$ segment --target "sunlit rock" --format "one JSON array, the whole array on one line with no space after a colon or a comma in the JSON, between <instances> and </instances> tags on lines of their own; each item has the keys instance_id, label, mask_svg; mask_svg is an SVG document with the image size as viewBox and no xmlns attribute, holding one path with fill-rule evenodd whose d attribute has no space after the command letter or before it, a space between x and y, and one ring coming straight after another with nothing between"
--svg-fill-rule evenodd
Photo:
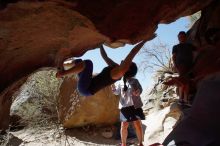
<instances>
[{"instance_id":1,"label":"sunlit rock","mask_svg":"<svg viewBox=\"0 0 220 146\"><path fill-rule=\"evenodd\" d=\"M95 94L95 95L87 97L80 96L76 88L77 81L73 78L68 78L66 79L65 79L61 86L60 90L59 99L59 117L64 127L69 128L82 126L89 125L106 125L115 123L119 118L119 111L118 109L119 97L118 97L114 95L109 87L104 88Z\"/></svg>"}]
</instances>

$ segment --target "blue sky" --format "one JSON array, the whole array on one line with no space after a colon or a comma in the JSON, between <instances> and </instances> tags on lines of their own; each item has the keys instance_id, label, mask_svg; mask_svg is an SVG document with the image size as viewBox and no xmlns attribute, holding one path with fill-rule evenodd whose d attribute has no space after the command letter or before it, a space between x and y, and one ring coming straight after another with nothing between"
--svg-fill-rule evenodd
<instances>
[{"instance_id":1,"label":"blue sky","mask_svg":"<svg viewBox=\"0 0 220 146\"><path fill-rule=\"evenodd\" d=\"M156 42L159 38L161 42L170 45L172 50L172 46L178 43L177 36L178 32L181 31L187 31L189 22L188 18L184 17L185 18L181 18L174 22L170 24L160 24L156 32L157 33L157 37L156 38L152 40L147 42L146 45L150 45L155 42ZM89 51L84 55L81 57L84 59L90 59L93 61L94 65L94 73L98 73L107 65L102 58L99 52L99 48L94 50ZM125 58L130 51L133 47L132 45L126 45L126 46L115 49L109 48L105 46L104 47L109 57L113 60L118 63ZM136 77L140 82L143 87L143 89L151 88L153 83L153 81L152 77L153 73L151 72L145 72L139 71ZM136 62L139 66L143 60L143 55L139 54L134 58L134 62Z\"/></svg>"}]
</instances>

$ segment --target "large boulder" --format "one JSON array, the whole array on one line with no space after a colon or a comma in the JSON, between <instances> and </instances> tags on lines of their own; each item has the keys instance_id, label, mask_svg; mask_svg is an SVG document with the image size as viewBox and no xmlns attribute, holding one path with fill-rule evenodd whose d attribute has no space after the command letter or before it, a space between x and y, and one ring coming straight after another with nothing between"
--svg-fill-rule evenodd
<instances>
[{"instance_id":1,"label":"large boulder","mask_svg":"<svg viewBox=\"0 0 220 146\"><path fill-rule=\"evenodd\" d=\"M77 12L58 5L52 2L46 2L42 3L38 2L19 2L15 4L9 4L6 9L0 11L0 75L0 82L1 80L0 89L0 129L7 129L8 125L9 113L12 99L11 98L14 93L10 93L15 90L8 91L13 88L13 84L19 80L28 76L29 74L42 67L55 66L55 60L58 50L63 47L72 48L72 55L75 56L82 54L84 50L82 48L91 49L101 43L105 42L108 38L99 33L95 28L91 21ZM20 86L16 88L19 89Z\"/></svg>"},{"instance_id":2,"label":"large boulder","mask_svg":"<svg viewBox=\"0 0 220 146\"><path fill-rule=\"evenodd\" d=\"M220 135L220 130L219 126L220 120L219 104L220 76L219 72L220 70L220 63L219 59L220 53L219 49L220 27L220 19L215 19L219 16L220 8L220 2L216 0L208 7L203 10L201 18L194 25L189 33L190 35L190 39L195 45L199 46L200 53L197 58L194 66L193 71L195 78L197 91L193 102L192 107L185 115L180 123L176 127L168 136L163 143L165 145L175 145L206 146L216 146L220 145L219 139ZM214 30L216 31L209 31Z\"/></svg>"},{"instance_id":3,"label":"large boulder","mask_svg":"<svg viewBox=\"0 0 220 146\"><path fill-rule=\"evenodd\" d=\"M43 2L28 0L28 1L12 0L8 1L0 1L0 82L1 80L0 89L0 128L5 127L2 121L6 115L4 111L8 113L11 103L11 96L4 97L3 91L11 86L15 82L42 67L49 66L56 66L55 60L58 50L63 47L71 48L71 53L63 57L76 56L80 56L87 51L95 48L100 44L105 43L112 47L118 47L126 43L134 44L143 39L149 40L155 37L154 31L155 32L159 23L169 23L182 16L189 15L207 6L212 0L188 0L184 1L180 0L172 1L148 1L144 0L136 1L131 0L125 1L115 1L107 0L103 1L95 0L93 1L83 0L71 2L67 2L64 0L59 0L41 1ZM7 5L8 2L18 2L16 3L11 3ZM6 103L3 98L8 99Z\"/></svg>"},{"instance_id":4,"label":"large boulder","mask_svg":"<svg viewBox=\"0 0 220 146\"><path fill-rule=\"evenodd\" d=\"M42 67L49 66L55 66L54 62L58 51L60 48L65 47L71 48L71 53L66 56L80 56L87 51L95 48L100 44L105 43L110 46L114 47L118 47L126 43L134 44L144 39L149 40L155 37L154 31L155 32L159 23L169 23L182 16L193 14L193 13L206 7L214 0L177 0L175 1L171 0L161 1L141 0L137 1L129 0L124 1L124 0L117 1L107 0L102 1L98 0L91 1L85 0L70 2L63 0L38 1L32 0L25 1L21 0L11 0L7 1L0 1L0 82L0 93L2 94L0 97L0 129L5 115L3 111L7 111L8 113L11 103L11 96L7 96L8 101L5 103L3 91L15 82L25 76ZM9 2L18 2L11 4L6 5Z\"/></svg>"},{"instance_id":5,"label":"large boulder","mask_svg":"<svg viewBox=\"0 0 220 146\"><path fill-rule=\"evenodd\" d=\"M41 71L37 72L30 76L27 80L21 87L17 93L18 94L14 94L10 113L11 117L11 124L17 124L13 126L18 126L31 124L36 123L43 123L50 120L57 119L57 112L56 107L58 106L57 101L57 93L62 80L58 80L55 76L55 72L54 70L51 70L47 71Z\"/></svg>"},{"instance_id":6,"label":"large boulder","mask_svg":"<svg viewBox=\"0 0 220 146\"><path fill-rule=\"evenodd\" d=\"M1 75L0 78L1 83L0 86L0 93L6 87L18 79L31 73L41 67L55 66L56 55L59 49L64 47L71 48L71 56L76 56L82 54L86 50L91 49L108 40L108 38L99 33L91 21L77 12L58 5L52 2L43 2L45 3L35 2L30 3L24 2L17 2L19 3L7 5L9 6L0 12L0 59L1 57L0 66Z\"/></svg>"},{"instance_id":7,"label":"large boulder","mask_svg":"<svg viewBox=\"0 0 220 146\"><path fill-rule=\"evenodd\" d=\"M79 56L81 55L90 49L94 49L100 44L104 42L110 46L114 47L118 47L126 43L134 44L144 39L149 40L155 37L154 31L155 32L159 23L169 23L180 17L192 14L208 5L213 0L178 0L174 1L170 0L164 1L149 1L143 0L135 1L131 0L125 1L113 1L109 0L101 1L97 0L93 1L83 0L71 3L73 5L69 6L65 0L54 0L39 2L29 0L31 1L22 1L12 4L8 4L6 8L0 11L0 74L1 72L0 78L1 82L0 87L0 92L18 79L28 74L41 67L50 66L55 66L54 62L57 51L63 47L71 48L71 56Z\"/></svg>"},{"instance_id":8,"label":"large boulder","mask_svg":"<svg viewBox=\"0 0 220 146\"><path fill-rule=\"evenodd\" d=\"M201 81L200 85L199 83L199 88L194 101L192 108L179 124L176 127L168 136L165 140L163 144L166 145L179 145L183 144L193 146L207 146L211 145L212 146L216 146L220 145L219 139L220 135L220 126L219 128L220 119L219 114L220 116L219 105L219 101L220 79L220 74L218 73L219 74L214 74Z\"/></svg>"},{"instance_id":9,"label":"large boulder","mask_svg":"<svg viewBox=\"0 0 220 146\"><path fill-rule=\"evenodd\" d=\"M108 87L104 88L94 95L88 97L80 96L76 88L77 83L76 79L72 78L66 78L63 82L60 89L59 100L59 117L64 127L69 128L82 126L89 125L106 125L115 123L119 118L119 111L118 109L119 97L113 95L111 90L110 87Z\"/></svg>"},{"instance_id":10,"label":"large boulder","mask_svg":"<svg viewBox=\"0 0 220 146\"><path fill-rule=\"evenodd\" d=\"M63 79L65 80L57 79L55 76L56 71L52 70L43 70L35 73L29 77L16 94L14 94L10 113L12 122L18 125L14 126L19 126L31 124L42 124L47 121L60 119L64 127L69 128L82 126L89 125L106 125L115 123L119 117L119 112L118 108L119 98L112 94L110 87L106 87L93 96L87 97L80 96L76 88L77 81L74 77L70 77Z\"/></svg>"},{"instance_id":11,"label":"large boulder","mask_svg":"<svg viewBox=\"0 0 220 146\"><path fill-rule=\"evenodd\" d=\"M143 124L147 126L147 127L145 131L144 136L145 145L148 145L153 143L162 142L173 129L174 128L176 123L179 119L182 112L181 111L181 110L177 104L178 103L173 102L171 105L162 109L156 107L157 105L155 104L153 109L151 109L145 120L144 119Z\"/></svg>"}]
</instances>

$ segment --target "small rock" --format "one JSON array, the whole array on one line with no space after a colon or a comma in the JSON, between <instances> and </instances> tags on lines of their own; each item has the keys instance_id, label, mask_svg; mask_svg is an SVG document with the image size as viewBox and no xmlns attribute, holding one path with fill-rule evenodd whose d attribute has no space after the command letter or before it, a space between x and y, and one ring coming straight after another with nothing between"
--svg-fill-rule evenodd
<instances>
[{"instance_id":1,"label":"small rock","mask_svg":"<svg viewBox=\"0 0 220 146\"><path fill-rule=\"evenodd\" d=\"M100 134L105 138L112 138L113 136L113 131L110 129L106 129Z\"/></svg>"}]
</instances>

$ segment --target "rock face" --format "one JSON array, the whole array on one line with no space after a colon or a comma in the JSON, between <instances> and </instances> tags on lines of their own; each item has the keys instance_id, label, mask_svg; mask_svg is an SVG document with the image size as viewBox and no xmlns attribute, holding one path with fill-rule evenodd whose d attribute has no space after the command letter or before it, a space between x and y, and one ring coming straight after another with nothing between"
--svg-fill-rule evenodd
<instances>
[{"instance_id":1,"label":"rock face","mask_svg":"<svg viewBox=\"0 0 220 146\"><path fill-rule=\"evenodd\" d=\"M59 99L59 117L65 128L70 128L88 125L105 125L112 124L119 120L119 112L118 107L119 99L117 96L113 95L111 90L109 86L103 89L97 93L93 96L86 97L80 96L76 89L76 80L72 78L68 78L66 79L65 79L61 86L60 90Z\"/></svg>"},{"instance_id":2,"label":"rock face","mask_svg":"<svg viewBox=\"0 0 220 146\"><path fill-rule=\"evenodd\" d=\"M63 81L55 78L55 73L54 69L49 71L40 71L30 76L20 89L18 93L14 95L14 99L11 108L10 114L13 119L19 119L19 121L11 121L17 124L16 126L19 126L31 124L39 124L43 121L48 121L59 118L62 123L64 127L69 128L77 127L87 125L106 125L115 123L119 118L119 112L118 108L119 98L112 94L110 87L106 87L95 95L90 97L84 97L80 96L76 89L76 79L72 78L67 78ZM59 87L61 88L59 93Z\"/></svg>"},{"instance_id":3,"label":"rock face","mask_svg":"<svg viewBox=\"0 0 220 146\"><path fill-rule=\"evenodd\" d=\"M12 96L17 94L15 93L18 92L20 88L25 82L27 78L28 77L25 77L23 78L18 81L14 83L1 94L0 95L0 122L1 120L0 125L0 129L4 131L8 128L10 120L10 109L12 102Z\"/></svg>"},{"instance_id":4,"label":"rock face","mask_svg":"<svg viewBox=\"0 0 220 146\"><path fill-rule=\"evenodd\" d=\"M81 55L88 50L97 47L98 44L105 42L111 46L111 42L126 43L131 43L133 44L144 39L148 40L153 38L158 23L169 23L181 16L189 15L203 8L209 4L211 0L171 1L160 1L156 2L143 0L135 1L131 0L127 1L92 1L84 0L76 2L71 8L65 4L65 1L53 0L57 2L21 2L10 4L4 9L0 11L0 59L1 57L0 66L1 78L0 92L16 80L26 75L43 66L54 66L54 61L57 50L63 47L70 47L72 52L68 55L77 56ZM21 70L19 73L16 71Z\"/></svg>"},{"instance_id":5,"label":"rock face","mask_svg":"<svg viewBox=\"0 0 220 146\"><path fill-rule=\"evenodd\" d=\"M188 116L185 116L184 118L177 126L168 136L165 140L163 144L166 145L174 145L172 144L178 145L183 144L195 146L199 145L203 145L206 146L211 145L216 146L220 144L219 140L220 132L219 124L220 120L219 115L220 114L219 109L219 104L218 106L219 101L220 79L220 75L218 74L219 75L214 75L204 80L200 83L199 89L196 95L195 100L193 104L192 109L188 112ZM187 133L188 134L183 134L183 133Z\"/></svg>"},{"instance_id":6,"label":"rock face","mask_svg":"<svg viewBox=\"0 0 220 146\"><path fill-rule=\"evenodd\" d=\"M57 93L62 80L58 80L55 76L55 71L53 70L49 70L51 71L40 71L30 76L27 80L21 87L16 95L14 95L14 99L12 104L10 113L12 117L21 117L21 118L17 124L25 125L45 121L45 119L51 120L52 119L57 119L57 114L56 107L58 106L56 98L57 98Z\"/></svg>"},{"instance_id":7,"label":"rock face","mask_svg":"<svg viewBox=\"0 0 220 146\"><path fill-rule=\"evenodd\" d=\"M81 47L90 49L105 41L107 38L97 32L93 24L87 18L72 10L59 6L54 3L42 3L36 2L32 3L22 2L14 4L9 4L7 8L0 11L0 77L0 122L0 129L7 129L8 124L9 114L13 93L6 93L12 91L11 88L14 88L12 84L18 80L24 77L24 78L29 74L42 67L51 66L55 66L55 60L57 52L60 48L65 47L75 48L72 53L76 56L80 54L84 51ZM3 92L6 89L7 87L7 91ZM88 44L84 43L88 41ZM17 89L19 89L20 85Z\"/></svg>"},{"instance_id":8,"label":"rock face","mask_svg":"<svg viewBox=\"0 0 220 146\"><path fill-rule=\"evenodd\" d=\"M163 1L141 0L136 1L130 0L124 0L116 1L108 0L102 1L96 0L92 1L86 0L81 0L77 2L75 7L77 11L91 20L95 25L100 32L108 36L114 40L119 40L123 39L131 42L134 43L143 39L150 39L154 36L154 32L156 31L158 23L169 23L173 21L182 16L188 15L199 10L197 8L201 9L211 1L206 0L198 1L199 0L184 1L178 0L174 1L170 0Z\"/></svg>"},{"instance_id":9,"label":"rock face","mask_svg":"<svg viewBox=\"0 0 220 146\"><path fill-rule=\"evenodd\" d=\"M1 57L0 65L1 77L0 92L11 83L20 78L31 73L40 67L55 66L55 59L57 51L61 48L64 47L72 48L72 53L74 57L83 53L83 48L90 49L107 40L107 38L97 32L93 24L85 17L81 15L77 12L63 7L62 6L58 6L54 3L30 3L20 2L18 3L9 5L6 9L0 12L0 59Z\"/></svg>"},{"instance_id":10,"label":"rock face","mask_svg":"<svg viewBox=\"0 0 220 146\"><path fill-rule=\"evenodd\" d=\"M84 0L69 2L68 3L63 0L55 0L39 2L28 0L10 4L9 3L5 9L0 10L0 90L0 116L3 115L2 111L9 111L11 103L11 96L7 96L3 101L5 94L2 92L16 81L42 67L49 66L55 66L55 60L58 50L63 47L70 48L71 53L66 55L65 57L81 55L90 49L94 49L100 44L105 43L110 46L117 47L126 43L133 44L143 39L150 40L155 36L154 33L159 23L169 23L182 16L189 15L206 7L211 2L215 0L178 0L174 1L170 0L163 1L141 0L136 1L130 0L123 0L117 1L107 0L103 1L97 0L92 1ZM0 117L1 121L3 121L4 117ZM2 126L2 122L0 122L0 129ZM209 21L203 21L204 24ZM6 2L0 2L1 4Z\"/></svg>"},{"instance_id":11,"label":"rock face","mask_svg":"<svg viewBox=\"0 0 220 146\"><path fill-rule=\"evenodd\" d=\"M196 83L197 90L193 104L191 110L187 112L187 116L184 116L183 120L179 123L175 129L170 133L163 143L165 145L190 145L194 146L201 145L206 146L211 145L215 146L220 145L219 139L220 135L220 129L219 127L220 119L218 115L220 115L218 102L219 104L220 76L219 72L220 70L220 61L219 63L220 53L219 49L220 45L219 39L220 37L220 21L219 17L220 7L220 2L215 0L212 4L203 11L200 20L195 24L190 32L190 38L195 45L197 45L200 51L200 55L198 57L193 69L193 72L196 78L200 80ZM210 30L214 30L212 29L216 30L210 33ZM188 134L182 134L186 132Z\"/></svg>"},{"instance_id":12,"label":"rock face","mask_svg":"<svg viewBox=\"0 0 220 146\"><path fill-rule=\"evenodd\" d=\"M145 129L144 137L145 145L149 145L153 143L163 142L164 140L167 136L173 129L175 125L175 124L179 118L181 113L181 111L177 104L177 103L174 102L169 106L165 108L159 110L155 108L150 111L146 118L147 119L143 121L143 124L147 126L146 131Z\"/></svg>"}]
</instances>

